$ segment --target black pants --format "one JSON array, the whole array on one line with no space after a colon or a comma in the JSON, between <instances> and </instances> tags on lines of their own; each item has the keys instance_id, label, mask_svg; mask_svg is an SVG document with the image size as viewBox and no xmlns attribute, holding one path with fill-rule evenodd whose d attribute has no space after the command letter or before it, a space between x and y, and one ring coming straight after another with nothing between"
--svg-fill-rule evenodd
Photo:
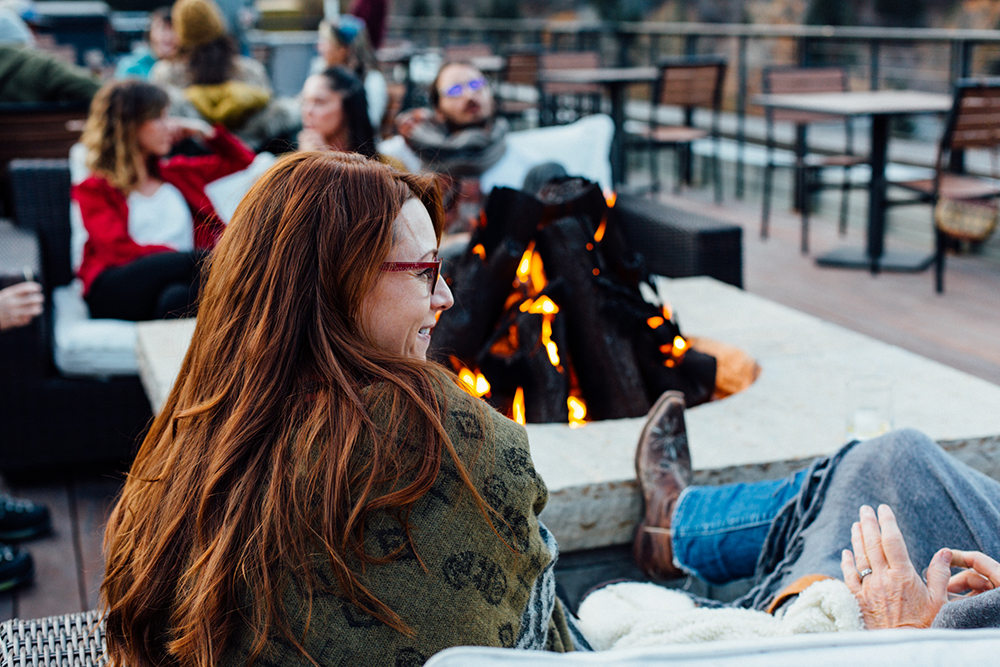
<instances>
[{"instance_id":1,"label":"black pants","mask_svg":"<svg viewBox=\"0 0 1000 667\"><path fill-rule=\"evenodd\" d=\"M186 252L163 252L146 256L122 266L107 269L99 274L92 284L86 298L92 318L111 318L137 321L189 316L194 315L200 285L202 260L208 255L203 249Z\"/></svg>"}]
</instances>

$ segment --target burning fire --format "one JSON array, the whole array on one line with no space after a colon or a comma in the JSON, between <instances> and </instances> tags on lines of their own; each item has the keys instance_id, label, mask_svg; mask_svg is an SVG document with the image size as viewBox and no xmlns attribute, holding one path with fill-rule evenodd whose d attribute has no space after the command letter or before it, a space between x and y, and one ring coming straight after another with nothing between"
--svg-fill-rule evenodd
<instances>
[{"instance_id":1,"label":"burning fire","mask_svg":"<svg viewBox=\"0 0 1000 667\"><path fill-rule=\"evenodd\" d=\"M486 396L490 393L491 387L485 376L481 372L471 370L463 365L453 356L452 361L458 368L458 376L462 386L472 395L478 397Z\"/></svg>"},{"instance_id":2,"label":"burning fire","mask_svg":"<svg viewBox=\"0 0 1000 667\"><path fill-rule=\"evenodd\" d=\"M477 244L472 250L473 254L474 254L484 261L486 260L486 253L485 248L483 244Z\"/></svg>"},{"instance_id":3,"label":"burning fire","mask_svg":"<svg viewBox=\"0 0 1000 667\"><path fill-rule=\"evenodd\" d=\"M686 340L680 335L676 335L671 342L660 346L659 350L666 357L663 362L664 366L672 368L682 360L687 349L688 345ZM668 305L663 305L662 310L663 316L654 316L647 319L647 324L651 329L656 329L663 325L668 321L672 319L672 311Z\"/></svg>"},{"instance_id":4,"label":"burning fire","mask_svg":"<svg viewBox=\"0 0 1000 667\"><path fill-rule=\"evenodd\" d=\"M567 405L569 413L569 417L568 421L570 428L577 428L582 426L586 423L585 419L587 411L586 404L581 398L572 395L567 398Z\"/></svg>"},{"instance_id":5,"label":"burning fire","mask_svg":"<svg viewBox=\"0 0 1000 667\"><path fill-rule=\"evenodd\" d=\"M518 387L516 390L512 407L514 420L519 424L523 425L526 423L525 414L524 391L522 387Z\"/></svg>"},{"instance_id":6,"label":"burning fire","mask_svg":"<svg viewBox=\"0 0 1000 667\"><path fill-rule=\"evenodd\" d=\"M529 294L538 294L545 286L548 282L545 273L541 257L535 251L535 244L533 240L526 249L520 261L516 272L517 282L514 287L527 286Z\"/></svg>"},{"instance_id":7,"label":"burning fire","mask_svg":"<svg viewBox=\"0 0 1000 667\"><path fill-rule=\"evenodd\" d=\"M559 307L548 296L542 296L537 299L527 299L519 306L520 312L543 315L541 342L545 348L551 364L561 372L560 360L558 346L552 339L554 315L559 312Z\"/></svg>"},{"instance_id":8,"label":"burning fire","mask_svg":"<svg viewBox=\"0 0 1000 667\"><path fill-rule=\"evenodd\" d=\"M616 202L617 195L614 191L606 188L603 192L604 197L608 207L613 208Z\"/></svg>"},{"instance_id":9,"label":"burning fire","mask_svg":"<svg viewBox=\"0 0 1000 667\"><path fill-rule=\"evenodd\" d=\"M600 244L605 234L606 230L607 222L606 218L604 218L599 225L594 235L594 241Z\"/></svg>"}]
</instances>

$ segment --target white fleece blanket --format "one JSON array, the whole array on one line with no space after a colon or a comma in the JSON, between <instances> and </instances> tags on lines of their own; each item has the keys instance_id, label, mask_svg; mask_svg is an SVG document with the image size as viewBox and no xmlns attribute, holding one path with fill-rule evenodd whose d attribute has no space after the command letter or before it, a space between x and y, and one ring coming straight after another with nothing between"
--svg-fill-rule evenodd
<instances>
[{"instance_id":1,"label":"white fleece blanket","mask_svg":"<svg viewBox=\"0 0 1000 667\"><path fill-rule=\"evenodd\" d=\"M863 630L864 626L858 603L843 582L830 579L812 584L775 616L761 611L730 608L697 608L689 597L681 592L650 584L629 582L611 585L593 592L581 603L579 611L580 628L595 650L603 650L762 637L770 637L808 633Z\"/></svg>"}]
</instances>

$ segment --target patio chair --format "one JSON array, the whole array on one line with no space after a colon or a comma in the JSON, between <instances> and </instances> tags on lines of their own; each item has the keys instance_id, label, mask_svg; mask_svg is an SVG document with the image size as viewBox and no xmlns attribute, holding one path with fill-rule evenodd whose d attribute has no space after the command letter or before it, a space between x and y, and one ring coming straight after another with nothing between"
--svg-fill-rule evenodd
<instances>
[{"instance_id":1,"label":"patio chair","mask_svg":"<svg viewBox=\"0 0 1000 667\"><path fill-rule=\"evenodd\" d=\"M492 56L493 52L492 47L485 43L469 43L465 44L457 44L446 46L443 53L443 58L445 62L471 60L480 57Z\"/></svg>"},{"instance_id":2,"label":"patio chair","mask_svg":"<svg viewBox=\"0 0 1000 667\"><path fill-rule=\"evenodd\" d=\"M11 473L96 462L123 462L129 460L153 413L137 375L70 376L60 371L55 362L57 326L54 290L73 281L70 244L70 174L67 160L13 160L10 168L18 226L1 230L0 243L9 237L17 240L17 257L5 261L32 267L36 279L42 283L46 300L45 312L27 326L0 333L0 470Z\"/></svg>"},{"instance_id":3,"label":"patio chair","mask_svg":"<svg viewBox=\"0 0 1000 667\"><path fill-rule=\"evenodd\" d=\"M1000 186L997 174L1000 145L1000 78L961 79L956 83L953 104L939 145L934 178L891 183L892 185L912 191L917 195L915 199L894 200L886 203L891 205L926 203L935 207L940 199L947 199L965 202L986 202L1000 198ZM965 175L962 154L967 149L983 149L991 151L992 180ZM935 290L942 294L946 247L950 237L934 221L935 237Z\"/></svg>"},{"instance_id":4,"label":"patio chair","mask_svg":"<svg viewBox=\"0 0 1000 667\"><path fill-rule=\"evenodd\" d=\"M792 167L794 176L796 204L801 216L801 252L808 255L808 235L811 195L825 188L841 187L841 198L839 232L842 237L847 232L848 194L851 187L851 168L868 163L867 159L853 154L853 124L851 120L838 116L769 108L765 110L766 128L766 161L764 169L763 198L760 237L765 240L768 236L774 170L778 167ZM806 68L792 67L769 67L762 71L762 91L766 94L781 94L843 92L849 89L846 69L839 67ZM846 137L844 153L826 154L810 153L807 144L808 125L818 123L843 123ZM779 122L793 123L795 127L795 159L791 165L776 161L775 141L775 125ZM838 186L825 184L822 173L831 167L843 170L842 183Z\"/></svg>"},{"instance_id":5,"label":"patio chair","mask_svg":"<svg viewBox=\"0 0 1000 667\"><path fill-rule=\"evenodd\" d=\"M97 610L29 620L13 619L0 624L0 663L6 667L43 667L69 665L76 667L101 667L107 663L103 618Z\"/></svg>"},{"instance_id":6,"label":"patio chair","mask_svg":"<svg viewBox=\"0 0 1000 667\"><path fill-rule=\"evenodd\" d=\"M712 170L716 202L722 202L722 187L719 160L719 121L722 92L727 64L725 57L704 56L679 58L672 57L661 60L658 64L659 74L654 84L649 123L638 130L630 132L628 139L629 145L644 147L650 152L652 186L654 191L659 191L661 183L657 150L665 148L674 149L677 163L676 191L680 190L681 182L689 179L691 145L697 140L709 138L713 141ZM693 117L695 108L706 108L712 113L708 129L693 126ZM683 124L663 122L661 116L665 110L661 107L679 107L683 113Z\"/></svg>"},{"instance_id":7,"label":"patio chair","mask_svg":"<svg viewBox=\"0 0 1000 667\"><path fill-rule=\"evenodd\" d=\"M531 94L537 95L539 88L538 77L541 65L541 51L537 48L517 48L506 53L500 82L497 91L497 114L511 120L526 120L530 114L537 114L539 109L539 100L525 99Z\"/></svg>"},{"instance_id":8,"label":"patio chair","mask_svg":"<svg viewBox=\"0 0 1000 667\"><path fill-rule=\"evenodd\" d=\"M599 112L603 91L602 85L593 83L547 82L540 87L541 125L565 124L576 120L583 116ZM602 66L600 54L595 51L561 51L541 54L540 66L542 70L579 69L596 69Z\"/></svg>"},{"instance_id":9,"label":"patio chair","mask_svg":"<svg viewBox=\"0 0 1000 667\"><path fill-rule=\"evenodd\" d=\"M12 217L7 171L9 162L17 158L64 158L68 156L70 147L79 140L89 106L85 101L64 103L10 103L0 104L0 153L0 180L2 187L0 194L0 215Z\"/></svg>"}]
</instances>

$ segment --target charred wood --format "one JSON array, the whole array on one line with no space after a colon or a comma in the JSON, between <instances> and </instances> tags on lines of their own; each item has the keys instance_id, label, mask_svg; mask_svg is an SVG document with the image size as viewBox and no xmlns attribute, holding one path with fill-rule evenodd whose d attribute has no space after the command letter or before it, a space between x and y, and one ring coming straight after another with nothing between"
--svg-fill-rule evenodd
<instances>
[{"instance_id":1,"label":"charred wood","mask_svg":"<svg viewBox=\"0 0 1000 667\"><path fill-rule=\"evenodd\" d=\"M588 413L594 419L613 419L645 415L650 406L645 386L634 355L630 334L612 314L615 287L600 279L601 263L596 252L579 251L594 239L589 219L582 217L568 217L553 223L539 232L536 247L550 276L557 276L562 280L561 289L552 296L566 317L567 341L583 397L588 406Z\"/></svg>"}]
</instances>

